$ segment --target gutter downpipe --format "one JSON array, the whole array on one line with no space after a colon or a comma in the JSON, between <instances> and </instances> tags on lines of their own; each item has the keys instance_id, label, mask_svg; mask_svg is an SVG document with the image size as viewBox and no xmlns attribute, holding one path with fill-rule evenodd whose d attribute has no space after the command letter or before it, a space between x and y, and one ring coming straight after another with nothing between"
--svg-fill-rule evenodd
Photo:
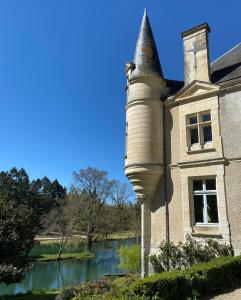
<instances>
[{"instance_id":1,"label":"gutter downpipe","mask_svg":"<svg viewBox=\"0 0 241 300\"><path fill-rule=\"evenodd\" d=\"M170 241L170 236L169 217L169 207L167 197L167 167L166 142L165 144L166 138L166 133L165 128L166 120L165 107L165 102L163 102L163 164L164 170L163 168L164 182L164 193L165 208L166 226L166 241L169 245ZM167 264L167 269L169 272L169 255L168 253Z\"/></svg>"}]
</instances>

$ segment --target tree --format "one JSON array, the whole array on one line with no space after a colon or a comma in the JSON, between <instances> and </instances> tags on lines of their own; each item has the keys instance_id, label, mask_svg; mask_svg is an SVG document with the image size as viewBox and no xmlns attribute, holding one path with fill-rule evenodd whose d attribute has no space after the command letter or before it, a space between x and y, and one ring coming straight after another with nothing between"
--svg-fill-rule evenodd
<instances>
[{"instance_id":1,"label":"tree","mask_svg":"<svg viewBox=\"0 0 241 300\"><path fill-rule=\"evenodd\" d=\"M130 224L131 228L135 230L135 236L138 244L139 235L140 237L141 221L141 206L140 201L136 201L136 202L130 204L131 211L131 215L130 220L131 220Z\"/></svg>"},{"instance_id":2,"label":"tree","mask_svg":"<svg viewBox=\"0 0 241 300\"><path fill-rule=\"evenodd\" d=\"M78 172L73 173L74 182L72 188L73 193L79 194L83 196L82 201L82 225L86 232L86 247L87 251L91 251L93 234L98 231L98 227L99 219L101 218L105 203L111 202L111 198L114 186L116 182L107 178L107 173L108 172L94 168L88 167L86 169L82 169Z\"/></svg>"},{"instance_id":3,"label":"tree","mask_svg":"<svg viewBox=\"0 0 241 300\"><path fill-rule=\"evenodd\" d=\"M127 184L117 181L114 186L112 196L112 203L114 206L114 214L115 214L114 218L116 226L116 231L118 231L132 229L130 226L132 215L131 205L130 200L131 192Z\"/></svg>"},{"instance_id":4,"label":"tree","mask_svg":"<svg viewBox=\"0 0 241 300\"><path fill-rule=\"evenodd\" d=\"M135 245L127 246L122 245L118 250L118 252L120 263L118 266L120 269L124 269L130 272L140 274L141 268L141 250L139 245Z\"/></svg>"},{"instance_id":5,"label":"tree","mask_svg":"<svg viewBox=\"0 0 241 300\"><path fill-rule=\"evenodd\" d=\"M33 197L31 187L27 173L24 169L17 170L16 168L12 168L9 172L1 172L0 175L0 238L0 282L3 282L7 284L13 283L22 280L29 262L28 254L34 245L34 240L36 224L36 216L32 207L32 201Z\"/></svg>"},{"instance_id":6,"label":"tree","mask_svg":"<svg viewBox=\"0 0 241 300\"><path fill-rule=\"evenodd\" d=\"M66 188L63 187L58 181L59 180L54 180L52 183L49 178L45 176L45 177L41 179L33 180L32 184L32 189L34 196L33 202L34 208L37 212L39 219L41 219L41 217L46 216L51 209L58 207L61 200L65 199L66 195Z\"/></svg>"},{"instance_id":7,"label":"tree","mask_svg":"<svg viewBox=\"0 0 241 300\"><path fill-rule=\"evenodd\" d=\"M64 250L66 245L74 230L76 226L80 221L82 216L81 214L82 206L81 197L74 197L70 194L66 200L61 200L58 207L53 208L46 217L42 219L42 224L44 228L48 231L52 231L59 234L61 237L59 244L59 248L57 260L59 260Z\"/></svg>"}]
</instances>

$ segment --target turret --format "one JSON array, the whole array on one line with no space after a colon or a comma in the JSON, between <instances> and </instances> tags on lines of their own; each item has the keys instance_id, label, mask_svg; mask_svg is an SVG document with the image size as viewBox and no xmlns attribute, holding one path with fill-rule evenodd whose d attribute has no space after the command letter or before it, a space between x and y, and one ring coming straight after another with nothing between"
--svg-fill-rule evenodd
<instances>
[{"instance_id":1,"label":"turret","mask_svg":"<svg viewBox=\"0 0 241 300\"><path fill-rule=\"evenodd\" d=\"M163 173L163 103L160 98L165 94L165 82L163 77L158 55L151 27L145 10L138 38L133 62L126 65L127 86L126 123L126 146L125 173L132 185L134 190L138 196L143 197L149 196L155 191L157 184Z\"/></svg>"}]
</instances>

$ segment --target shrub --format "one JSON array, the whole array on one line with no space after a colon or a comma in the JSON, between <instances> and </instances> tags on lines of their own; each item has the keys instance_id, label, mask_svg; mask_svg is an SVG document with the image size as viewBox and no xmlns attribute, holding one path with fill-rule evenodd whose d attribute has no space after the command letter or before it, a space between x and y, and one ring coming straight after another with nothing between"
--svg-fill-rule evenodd
<instances>
[{"instance_id":1,"label":"shrub","mask_svg":"<svg viewBox=\"0 0 241 300\"><path fill-rule=\"evenodd\" d=\"M129 293L129 287L138 277L134 274L127 274L126 276L119 278L104 278L95 282L89 282L81 284L73 288L65 289L62 291L56 300L125 300L129 299L134 300L147 300L141 296L132 294Z\"/></svg>"},{"instance_id":2,"label":"shrub","mask_svg":"<svg viewBox=\"0 0 241 300\"><path fill-rule=\"evenodd\" d=\"M120 263L118 266L119 268L124 269L130 272L136 273L140 273L141 269L141 253L140 246L138 245L133 245L129 246L122 246L118 249L118 253L120 261Z\"/></svg>"},{"instance_id":3,"label":"shrub","mask_svg":"<svg viewBox=\"0 0 241 300\"><path fill-rule=\"evenodd\" d=\"M241 256L237 257L226 257L218 258L206 263L201 263L185 270L174 271L170 272L164 272L160 274L156 274L143 279L141 279L132 284L131 288L133 293L145 297L145 299L188 299L194 299L198 296L203 296L211 292L212 293L240 285L241 281Z\"/></svg>"},{"instance_id":4,"label":"shrub","mask_svg":"<svg viewBox=\"0 0 241 300\"><path fill-rule=\"evenodd\" d=\"M63 289L59 295L54 299L57 300L68 300L72 299L75 295L76 294L75 292L75 288L70 287L72 288L67 288Z\"/></svg>"},{"instance_id":5,"label":"shrub","mask_svg":"<svg viewBox=\"0 0 241 300\"><path fill-rule=\"evenodd\" d=\"M169 243L164 241L160 243L159 250L159 254L150 256L150 261L153 267L155 273L160 273L164 271L173 270L177 270L184 269L198 263L207 262L219 257L226 256L232 256L233 254L232 247L223 243L221 243L216 240L208 239L200 241L194 239L188 235L186 239L185 243L180 242L176 245L170 241Z\"/></svg>"}]
</instances>

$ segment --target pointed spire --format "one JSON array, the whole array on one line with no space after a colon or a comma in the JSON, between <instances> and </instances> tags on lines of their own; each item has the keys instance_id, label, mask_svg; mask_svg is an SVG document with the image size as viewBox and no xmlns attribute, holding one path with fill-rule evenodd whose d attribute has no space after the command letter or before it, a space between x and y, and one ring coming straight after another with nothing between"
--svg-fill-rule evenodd
<instances>
[{"instance_id":1,"label":"pointed spire","mask_svg":"<svg viewBox=\"0 0 241 300\"><path fill-rule=\"evenodd\" d=\"M156 46L152 31L147 14L147 10L145 8L141 26L137 42L134 58L135 69L132 74L132 78L143 76L154 75L163 77Z\"/></svg>"}]
</instances>

